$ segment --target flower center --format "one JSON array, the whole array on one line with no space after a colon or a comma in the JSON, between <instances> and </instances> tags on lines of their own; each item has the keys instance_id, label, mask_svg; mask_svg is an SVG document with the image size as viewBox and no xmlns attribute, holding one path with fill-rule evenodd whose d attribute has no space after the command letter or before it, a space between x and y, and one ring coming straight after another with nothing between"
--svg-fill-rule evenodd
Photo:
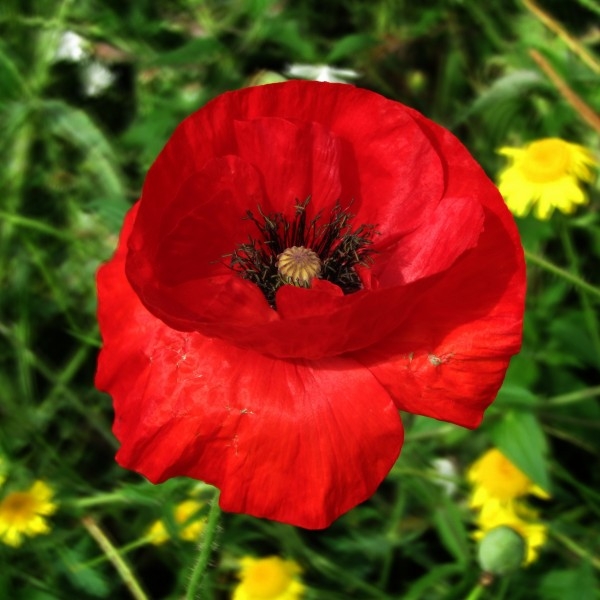
<instances>
[{"instance_id":1,"label":"flower center","mask_svg":"<svg viewBox=\"0 0 600 600\"><path fill-rule=\"evenodd\" d=\"M261 564L254 565L248 574L245 583L247 589L250 595L255 598L263 598L267 599L280 597L280 595L284 593L291 583L291 577L279 564L272 562L265 562Z\"/></svg>"},{"instance_id":2,"label":"flower center","mask_svg":"<svg viewBox=\"0 0 600 600\"><path fill-rule=\"evenodd\" d=\"M34 498L28 492L14 492L5 498L1 505L0 512L3 518L6 522L14 524L18 522L25 522L33 517L36 511L36 503Z\"/></svg>"},{"instance_id":3,"label":"flower center","mask_svg":"<svg viewBox=\"0 0 600 600\"><path fill-rule=\"evenodd\" d=\"M568 173L570 162L570 154L568 146L562 140L551 138L531 143L526 150L523 156L521 168L526 178L537 183L546 183L554 181L562 177Z\"/></svg>"},{"instance_id":4,"label":"flower center","mask_svg":"<svg viewBox=\"0 0 600 600\"><path fill-rule=\"evenodd\" d=\"M338 203L331 209L328 220L324 222L322 213L317 214L311 221L307 220L306 209L310 199L295 206L295 215L289 220L283 213L265 214L259 209L259 218L248 210L245 218L253 222L260 234L255 238L250 238L248 243L239 244L230 256L230 268L243 278L253 282L260 288L272 308L276 308L275 298L278 288L286 284L308 288L315 277L329 281L339 286L346 295L362 289L362 282L356 270L356 266L368 267L371 263L373 236L377 233L373 225L361 225L355 229L351 228L352 215Z\"/></svg>"},{"instance_id":5,"label":"flower center","mask_svg":"<svg viewBox=\"0 0 600 600\"><path fill-rule=\"evenodd\" d=\"M309 287L311 282L314 277L318 276L321 270L321 262L318 255L311 250L302 246L294 246L285 250L278 256L277 265L278 271L285 283L291 284L301 287Z\"/></svg>"}]
</instances>

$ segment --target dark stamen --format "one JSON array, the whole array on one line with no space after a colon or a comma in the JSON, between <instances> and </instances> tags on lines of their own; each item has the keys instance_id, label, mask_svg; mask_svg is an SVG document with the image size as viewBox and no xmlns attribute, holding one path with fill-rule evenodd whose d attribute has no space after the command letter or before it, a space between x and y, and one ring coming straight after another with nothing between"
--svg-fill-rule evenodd
<instances>
[{"instance_id":1,"label":"dark stamen","mask_svg":"<svg viewBox=\"0 0 600 600\"><path fill-rule=\"evenodd\" d=\"M249 237L248 243L239 244L230 256L230 268L244 278L254 283L260 288L270 305L275 309L275 296L278 288L285 283L278 272L277 264L278 256L287 249L295 246L309 249L318 255L322 265L319 277L339 286L346 295L362 289L362 283L355 269L356 265L369 266L372 261L371 257L373 238L377 232L374 225L361 225L353 231L350 225L354 215L342 208L338 201L332 209L327 222L319 224L323 213L318 214L308 223L306 209L311 197L296 205L294 218L290 221L281 213L266 215L258 206L259 218L249 210L244 218L252 221L260 232L259 239Z\"/></svg>"}]
</instances>

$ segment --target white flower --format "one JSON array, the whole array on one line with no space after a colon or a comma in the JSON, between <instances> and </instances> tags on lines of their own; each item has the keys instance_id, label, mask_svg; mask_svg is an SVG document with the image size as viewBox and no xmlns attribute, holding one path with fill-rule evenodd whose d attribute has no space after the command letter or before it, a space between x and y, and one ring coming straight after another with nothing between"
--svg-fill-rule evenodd
<instances>
[{"instance_id":1,"label":"white flower","mask_svg":"<svg viewBox=\"0 0 600 600\"><path fill-rule=\"evenodd\" d=\"M84 91L87 96L97 96L113 84L116 78L114 74L105 66L102 63L95 61L88 63L82 74L83 78Z\"/></svg>"},{"instance_id":2,"label":"white flower","mask_svg":"<svg viewBox=\"0 0 600 600\"><path fill-rule=\"evenodd\" d=\"M87 47L88 43L84 38L71 31L66 31L61 36L53 60L58 61L62 60L72 62L80 62L88 56L89 52Z\"/></svg>"},{"instance_id":3,"label":"white flower","mask_svg":"<svg viewBox=\"0 0 600 600\"><path fill-rule=\"evenodd\" d=\"M288 77L335 83L347 83L349 79L355 79L359 77L359 73L350 69L341 69L324 65L293 64L286 67L285 74Z\"/></svg>"},{"instance_id":4,"label":"white flower","mask_svg":"<svg viewBox=\"0 0 600 600\"><path fill-rule=\"evenodd\" d=\"M435 470L440 476L440 478L435 480L435 483L442 487L448 497L452 497L457 489L457 484L450 479L458 476L456 465L451 459L445 458L437 458L432 461L432 465Z\"/></svg>"}]
</instances>

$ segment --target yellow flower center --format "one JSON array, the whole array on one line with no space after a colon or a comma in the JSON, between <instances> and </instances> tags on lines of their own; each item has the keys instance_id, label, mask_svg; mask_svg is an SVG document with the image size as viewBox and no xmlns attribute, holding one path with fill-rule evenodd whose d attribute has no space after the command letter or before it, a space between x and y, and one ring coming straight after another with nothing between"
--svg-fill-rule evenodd
<instances>
[{"instance_id":1,"label":"yellow flower center","mask_svg":"<svg viewBox=\"0 0 600 600\"><path fill-rule=\"evenodd\" d=\"M286 565L281 559L275 557L260 560L248 567L244 574L243 582L249 597L268 600L266 599L276 598L285 592L292 582L292 578L289 569L285 569Z\"/></svg>"},{"instance_id":2,"label":"yellow flower center","mask_svg":"<svg viewBox=\"0 0 600 600\"><path fill-rule=\"evenodd\" d=\"M0 505L0 513L2 520L10 525L18 525L26 523L35 517L38 510L38 502L34 496L28 492L14 492L7 496Z\"/></svg>"},{"instance_id":3,"label":"yellow flower center","mask_svg":"<svg viewBox=\"0 0 600 600\"><path fill-rule=\"evenodd\" d=\"M314 277L318 276L321 270L321 262L318 255L311 250L302 246L293 246L286 249L278 256L277 264L278 272L283 279L288 283L302 287L308 287L311 281Z\"/></svg>"},{"instance_id":4,"label":"yellow flower center","mask_svg":"<svg viewBox=\"0 0 600 600\"><path fill-rule=\"evenodd\" d=\"M529 180L536 183L546 183L554 181L569 173L571 160L571 153L567 144L562 140L555 138L550 138L531 143L526 149L522 158L521 167L524 176Z\"/></svg>"}]
</instances>

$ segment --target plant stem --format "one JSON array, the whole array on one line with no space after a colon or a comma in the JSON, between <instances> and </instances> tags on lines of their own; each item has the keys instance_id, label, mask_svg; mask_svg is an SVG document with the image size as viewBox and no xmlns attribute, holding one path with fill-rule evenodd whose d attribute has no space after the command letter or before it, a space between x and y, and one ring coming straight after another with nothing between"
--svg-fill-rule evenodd
<instances>
[{"instance_id":1,"label":"plant stem","mask_svg":"<svg viewBox=\"0 0 600 600\"><path fill-rule=\"evenodd\" d=\"M69 504L77 508L87 508L100 505L119 503L126 503L131 501L120 492L111 492L107 493L103 493L88 497L72 500Z\"/></svg>"},{"instance_id":2,"label":"plant stem","mask_svg":"<svg viewBox=\"0 0 600 600\"><path fill-rule=\"evenodd\" d=\"M523 5L541 22L563 40L570 50L577 54L584 63L596 73L600 75L600 64L585 48L579 41L575 38L556 20L530 0L523 0Z\"/></svg>"},{"instance_id":3,"label":"plant stem","mask_svg":"<svg viewBox=\"0 0 600 600\"><path fill-rule=\"evenodd\" d=\"M566 280L576 287L583 290L599 299L600 299L600 289L588 283L584 280L566 270L559 267L539 256L532 253L525 249L525 255L528 261Z\"/></svg>"},{"instance_id":4,"label":"plant stem","mask_svg":"<svg viewBox=\"0 0 600 600\"><path fill-rule=\"evenodd\" d=\"M398 529L406 508L407 498L404 489L404 484L399 479L396 483L396 488L395 495L396 497L385 536L390 542L390 546L385 555L381 569L378 585L378 588L385 589L387 585L393 563L394 555L394 543L398 537Z\"/></svg>"},{"instance_id":5,"label":"plant stem","mask_svg":"<svg viewBox=\"0 0 600 600\"><path fill-rule=\"evenodd\" d=\"M82 519L82 523L101 548L110 562L111 562L121 577L121 578L135 600L150 600L135 577L130 567L97 523L90 515Z\"/></svg>"},{"instance_id":6,"label":"plant stem","mask_svg":"<svg viewBox=\"0 0 600 600\"><path fill-rule=\"evenodd\" d=\"M595 312L592 308L590 301L586 293L577 289L583 311L584 316L595 351L598 362L600 365L600 336L597 317ZM560 221L560 232L563 245L570 267L570 271L576 276L580 276L579 260L574 248L567 225L564 221Z\"/></svg>"},{"instance_id":7,"label":"plant stem","mask_svg":"<svg viewBox=\"0 0 600 600\"><path fill-rule=\"evenodd\" d=\"M295 556L304 558L315 571L319 572L334 581L342 581L348 587L353 587L365 593L363 597L367 597L371 600L385 600L390 597L377 587L364 581L353 573L308 546L301 537L296 527L292 526L282 526L276 523L260 522L261 528L270 536L282 538L282 542L288 547Z\"/></svg>"},{"instance_id":8,"label":"plant stem","mask_svg":"<svg viewBox=\"0 0 600 600\"><path fill-rule=\"evenodd\" d=\"M578 556L589 561L594 568L600 570L600 558L595 556L589 551L570 538L553 529L549 529L550 536L560 542L572 552Z\"/></svg>"},{"instance_id":9,"label":"plant stem","mask_svg":"<svg viewBox=\"0 0 600 600\"><path fill-rule=\"evenodd\" d=\"M471 591L467 597L466 596L465 600L478 600L481 596L485 588L481 583L478 583Z\"/></svg>"},{"instance_id":10,"label":"plant stem","mask_svg":"<svg viewBox=\"0 0 600 600\"><path fill-rule=\"evenodd\" d=\"M212 501L207 521L199 547L200 552L193 568L189 584L185 596L185 600L194 600L201 597L197 596L197 592L202 584L218 529L219 518L221 513L219 506L219 493L217 491Z\"/></svg>"},{"instance_id":11,"label":"plant stem","mask_svg":"<svg viewBox=\"0 0 600 600\"><path fill-rule=\"evenodd\" d=\"M545 403L554 406L559 406L571 404L586 400L600 395L600 386L592 387L563 394L549 398Z\"/></svg>"},{"instance_id":12,"label":"plant stem","mask_svg":"<svg viewBox=\"0 0 600 600\"><path fill-rule=\"evenodd\" d=\"M600 118L593 109L581 99L552 66L549 61L545 59L539 51L532 49L528 53L554 85L557 90L574 109L581 118L589 125L598 132L600 132Z\"/></svg>"}]
</instances>

